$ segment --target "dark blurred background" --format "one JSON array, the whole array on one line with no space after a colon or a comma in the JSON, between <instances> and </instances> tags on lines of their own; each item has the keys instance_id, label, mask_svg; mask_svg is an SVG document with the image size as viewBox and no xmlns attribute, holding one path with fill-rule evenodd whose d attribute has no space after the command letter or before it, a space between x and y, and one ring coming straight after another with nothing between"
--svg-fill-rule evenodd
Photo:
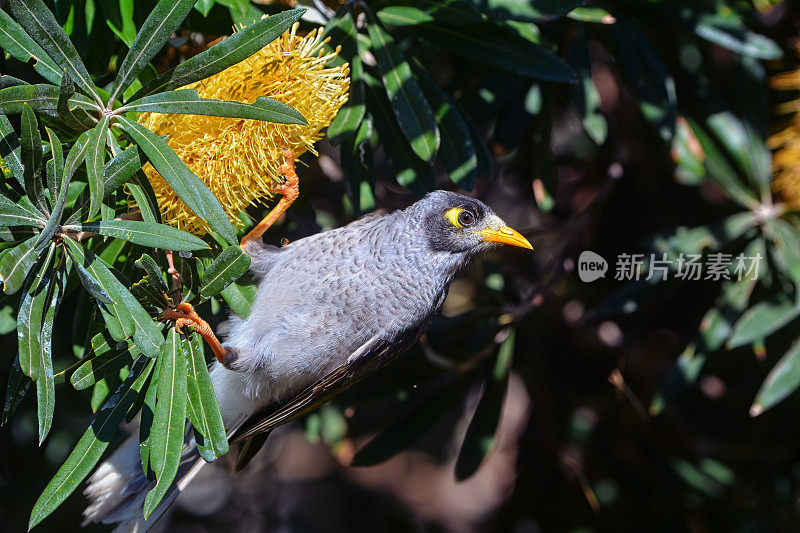
<instances>
[{"instance_id":1,"label":"dark blurred background","mask_svg":"<svg viewBox=\"0 0 800 533\"><path fill-rule=\"evenodd\" d=\"M709 148L686 124L686 116L716 136L714 146L729 147L706 119L724 111L761 131L761 142L786 124L772 109L793 96L769 89L770 76L796 67L795 43L800 27L800 12L794 2L649 2L629 0L584 5L612 17L593 23L562 16L537 24L542 37L565 59L573 46L586 46L590 67L577 85L538 81L461 57L397 30L405 54L416 57L477 124L495 164L490 176L477 179L471 192L532 241L535 253L506 248L472 266L453 284L443 312L421 343L397 362L312 415L279 430L244 472L234 474L224 459L207 467L158 527L158 531L476 531L792 531L800 529L800 398L796 393L754 419L748 412L765 378L799 332L796 323L737 348L710 350L698 375L688 378L675 367L680 355L696 338L703 318L719 299L723 283L709 280L630 284L614 278L618 254L661 252L651 237L676 228L710 225L740 211L708 164ZM29 396L0 435L0 530L22 531L34 501L84 430L91 416L87 395L61 385L51 437L37 448L35 403ZM301 196L284 221L265 235L267 243L299 238L357 218L359 196L343 171L340 148L324 141L301 175ZM781 53L743 54L705 37L697 29L701 14L739 14L745 45L755 32L775 42ZM416 196L395 181L396 168L379 145L374 153L374 199L359 197L362 208L392 209L409 205ZM76 493L37 530L73 531L86 501ZM593 250L610 262L605 277L587 284L576 276L578 255ZM54 354L69 363L72 300L66 300L54 340ZM372 466L350 466L358 449L386 429L395 432L373 446L363 463L389 458ZM15 331L4 328L0 342L8 359L0 368L0 382L4 383L16 343ZM588 112L574 92L587 80L600 98ZM227 312L207 304L199 310L222 331ZM195 13L185 31L214 39ZM435 186L459 190L438 165ZM749 242L746 234L721 247L734 253ZM5 58L2 70L25 74L25 66ZM585 127L589 114L604 123L606 131ZM703 152L698 170L684 154ZM215 5L218 26L224 26L227 11ZM462 445L473 421L469 439L478 439L467 452ZM722 157L734 164L739 160L735 149ZM459 482L456 464L471 477ZM511 371L493 382L498 368Z\"/></svg>"}]
</instances>

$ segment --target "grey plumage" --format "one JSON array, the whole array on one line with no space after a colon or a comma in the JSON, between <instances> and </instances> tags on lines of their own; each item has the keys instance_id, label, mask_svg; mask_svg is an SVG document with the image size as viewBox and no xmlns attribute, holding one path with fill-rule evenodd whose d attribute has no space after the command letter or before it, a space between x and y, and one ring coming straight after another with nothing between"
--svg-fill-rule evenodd
<instances>
[{"instance_id":1,"label":"grey plumage","mask_svg":"<svg viewBox=\"0 0 800 533\"><path fill-rule=\"evenodd\" d=\"M227 351L225 367L215 363L211 376L227 429L233 441L254 437L307 412L396 357L417 339L441 306L454 275L470 258L502 241L530 248L530 243L508 227L484 203L451 192L437 191L403 210L381 216L370 215L341 228L310 236L281 248L250 242L244 249L252 257L251 272L259 282L257 295L249 317L231 317L231 330L223 345ZM116 490L120 479L126 486L137 485L136 496L129 491L125 500L95 497L86 520L106 521L127 520L141 507L142 491L151 485L140 481L141 472L119 472L114 464L127 465L132 462L113 457L92 478L87 493L107 495ZM191 441L184 454L187 472L164 501L170 502L199 469L200 461ZM152 524L137 520L124 530L143 530ZM153 514L160 517L166 505Z\"/></svg>"}]
</instances>

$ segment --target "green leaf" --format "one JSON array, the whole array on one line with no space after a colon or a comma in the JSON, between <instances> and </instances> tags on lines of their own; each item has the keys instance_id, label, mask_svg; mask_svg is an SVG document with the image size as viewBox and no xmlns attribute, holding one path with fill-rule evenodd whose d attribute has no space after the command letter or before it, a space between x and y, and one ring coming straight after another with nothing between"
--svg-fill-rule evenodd
<instances>
[{"instance_id":1,"label":"green leaf","mask_svg":"<svg viewBox=\"0 0 800 533\"><path fill-rule=\"evenodd\" d=\"M198 446L204 459L210 462L228 453L228 444L227 435L204 356L202 339L197 333L193 333L183 343L188 366L187 386L189 405L190 422L201 433L204 438L202 443L198 442Z\"/></svg>"},{"instance_id":2,"label":"green leaf","mask_svg":"<svg viewBox=\"0 0 800 533\"><path fill-rule=\"evenodd\" d=\"M687 116L687 121L696 137L702 147L705 157L705 166L710 177L719 185L723 192L736 202L751 209L756 208L759 204L755 194L744 185L714 141L698 123Z\"/></svg>"},{"instance_id":3,"label":"green leaf","mask_svg":"<svg viewBox=\"0 0 800 533\"><path fill-rule=\"evenodd\" d=\"M584 2L580 0L541 0L531 1L509 0L467 0L483 12L491 16L506 20L510 19L527 22L547 21L562 17Z\"/></svg>"},{"instance_id":4,"label":"green leaf","mask_svg":"<svg viewBox=\"0 0 800 533\"><path fill-rule=\"evenodd\" d=\"M3 283L3 291L8 295L16 293L22 285L24 280L37 258L34 248L38 236L34 236L10 250L0 257L0 279Z\"/></svg>"},{"instance_id":5,"label":"green leaf","mask_svg":"<svg viewBox=\"0 0 800 533\"><path fill-rule=\"evenodd\" d=\"M110 220L106 221L94 222L77 225L63 226L68 230L89 232L120 239L149 247L178 251L190 251L207 249L210 247L203 240L191 234L164 224L130 220Z\"/></svg>"},{"instance_id":6,"label":"green leaf","mask_svg":"<svg viewBox=\"0 0 800 533\"><path fill-rule=\"evenodd\" d=\"M143 254L139 259L134 262L135 266L145 271L147 279L159 290L166 292L168 289L167 285L156 262L147 254Z\"/></svg>"},{"instance_id":7,"label":"green leaf","mask_svg":"<svg viewBox=\"0 0 800 533\"><path fill-rule=\"evenodd\" d=\"M39 114L63 120L68 126L81 130L91 129L96 122L86 111L96 112L98 106L82 94L74 94L64 101L59 87L48 84L34 84L8 87L0 90L0 112L7 114L20 114L26 104Z\"/></svg>"},{"instance_id":8,"label":"green leaf","mask_svg":"<svg viewBox=\"0 0 800 533\"><path fill-rule=\"evenodd\" d=\"M97 125L91 131L89 138L85 156L88 182L90 194L90 204L88 218L90 219L96 216L100 209L101 202L104 197L104 162L106 142L106 138L109 126L109 120L108 116L103 116Z\"/></svg>"},{"instance_id":9,"label":"green leaf","mask_svg":"<svg viewBox=\"0 0 800 533\"><path fill-rule=\"evenodd\" d=\"M24 170L21 155L21 149L17 135L5 114L0 114L0 153L0 157L15 177L20 185L24 187Z\"/></svg>"},{"instance_id":10,"label":"green leaf","mask_svg":"<svg viewBox=\"0 0 800 533\"><path fill-rule=\"evenodd\" d=\"M609 27L616 44L616 58L622 72L633 92L638 99L643 116L656 127L659 134L665 141L671 141L676 126L677 114L677 100L674 81L660 55L646 35L639 30L635 24L621 17L616 24Z\"/></svg>"},{"instance_id":11,"label":"green leaf","mask_svg":"<svg viewBox=\"0 0 800 533\"><path fill-rule=\"evenodd\" d=\"M422 160L432 164L435 159L441 140L435 117L421 89L412 75L410 67L392 37L380 25L371 13L367 11L370 21L368 28L370 38L372 42L372 50L382 76L383 83L387 96L392 103L391 107L403 135L409 142L414 153Z\"/></svg>"},{"instance_id":12,"label":"green leaf","mask_svg":"<svg viewBox=\"0 0 800 533\"><path fill-rule=\"evenodd\" d=\"M410 6L389 6L377 12L377 16L382 24L394 26L411 26L428 23L436 20L432 15L420 9Z\"/></svg>"},{"instance_id":13,"label":"green leaf","mask_svg":"<svg viewBox=\"0 0 800 533\"><path fill-rule=\"evenodd\" d=\"M345 16L338 18L333 18L326 27L326 36L332 34L332 39L344 40L356 51L350 62L350 94L346 106L341 109L329 126L327 133L331 143L337 145L341 143L343 139L355 133L358 129L366 112L363 79L363 64L357 53L356 32L355 24L349 12ZM338 35L343 32L343 36Z\"/></svg>"},{"instance_id":14,"label":"green leaf","mask_svg":"<svg viewBox=\"0 0 800 533\"><path fill-rule=\"evenodd\" d=\"M257 286L250 279L247 283L240 283L236 282L232 283L223 289L220 294L233 312L242 317L246 318L250 313L255 297L257 290Z\"/></svg>"},{"instance_id":15,"label":"green leaf","mask_svg":"<svg viewBox=\"0 0 800 533\"><path fill-rule=\"evenodd\" d=\"M699 37L736 53L764 60L775 59L780 59L783 55L781 48L775 42L764 36L756 33L747 28L739 21L731 17L725 17L718 14L704 13L697 18L694 30Z\"/></svg>"},{"instance_id":16,"label":"green leaf","mask_svg":"<svg viewBox=\"0 0 800 533\"><path fill-rule=\"evenodd\" d=\"M144 162L141 151L137 145L132 144L124 150L117 154L114 158L107 162L103 170L105 194L109 194L121 186L143 166Z\"/></svg>"},{"instance_id":17,"label":"green leaf","mask_svg":"<svg viewBox=\"0 0 800 533\"><path fill-rule=\"evenodd\" d=\"M250 257L246 254L237 246L230 246L223 251L205 271L202 278L200 293L204 298L210 298L216 295L231 283L235 281L245 273L250 265Z\"/></svg>"},{"instance_id":18,"label":"green leaf","mask_svg":"<svg viewBox=\"0 0 800 533\"><path fill-rule=\"evenodd\" d=\"M249 57L285 32L305 13L306 9L293 9L276 14L258 21L246 27L201 53L194 56L168 71L161 74L149 82L130 99L134 100L150 94L169 91L209 77Z\"/></svg>"},{"instance_id":19,"label":"green leaf","mask_svg":"<svg viewBox=\"0 0 800 533\"><path fill-rule=\"evenodd\" d=\"M251 104L230 100L223 100L200 98L195 89L182 89L143 97L124 106L121 111L128 112L132 111L140 113L145 112L204 115L259 120L284 124L299 124L306 125L307 121L300 113L291 107L277 100L267 97L259 97Z\"/></svg>"},{"instance_id":20,"label":"green leaf","mask_svg":"<svg viewBox=\"0 0 800 533\"><path fill-rule=\"evenodd\" d=\"M388 159L391 169L395 174L398 183L405 187L409 187L418 197L434 189L435 183L432 166L421 160L411 149L408 143L396 141L403 136L391 109L391 104L387 101L385 92L379 85L378 81L365 72L365 81L367 88L367 98L368 106L374 118L373 122L378 132Z\"/></svg>"},{"instance_id":21,"label":"green leaf","mask_svg":"<svg viewBox=\"0 0 800 533\"><path fill-rule=\"evenodd\" d=\"M28 62L30 58L34 60L33 68L46 79L55 84L61 83L62 71L37 43L26 33L22 27L5 12L0 9L0 47L19 61Z\"/></svg>"},{"instance_id":22,"label":"green leaf","mask_svg":"<svg viewBox=\"0 0 800 533\"><path fill-rule=\"evenodd\" d=\"M760 134L753 125L739 118L729 111L723 111L711 115L706 119L706 124L710 130L748 178L749 182L768 192L772 173L770 152Z\"/></svg>"},{"instance_id":23,"label":"green leaf","mask_svg":"<svg viewBox=\"0 0 800 533\"><path fill-rule=\"evenodd\" d=\"M32 381L22 372L18 355L14 360L10 369L6 391L1 425L5 426L29 390Z\"/></svg>"},{"instance_id":24,"label":"green leaf","mask_svg":"<svg viewBox=\"0 0 800 533\"><path fill-rule=\"evenodd\" d=\"M187 398L187 379L185 355L178 333L174 329L170 329L166 341L162 346L160 358L163 358L159 371L156 409L154 415L154 423L150 437L150 458L157 481L157 485L146 494L144 505L144 518L149 517L168 490L177 472L184 442L184 434Z\"/></svg>"},{"instance_id":25,"label":"green leaf","mask_svg":"<svg viewBox=\"0 0 800 533\"><path fill-rule=\"evenodd\" d=\"M38 207L42 212L48 212L41 180L41 172L43 155L42 142L38 127L38 122L33 111L28 105L24 103L22 112L21 127L21 153L24 166L25 190L32 203Z\"/></svg>"},{"instance_id":26,"label":"green leaf","mask_svg":"<svg viewBox=\"0 0 800 533\"><path fill-rule=\"evenodd\" d=\"M462 481L472 476L478 469L487 456L494 450L496 443L495 436L508 383L508 377L513 356L515 335L513 329L506 337L500 347L491 376L487 379L482 396L466 432L455 466L455 473L458 481Z\"/></svg>"},{"instance_id":27,"label":"green leaf","mask_svg":"<svg viewBox=\"0 0 800 533\"><path fill-rule=\"evenodd\" d=\"M570 67L553 52L538 44L533 43L506 27L495 23L489 23L462 25L451 25L439 22L421 27L421 35L430 41L468 59L515 72L521 75L539 79L571 84L576 81L576 76Z\"/></svg>"},{"instance_id":28,"label":"green leaf","mask_svg":"<svg viewBox=\"0 0 800 533\"><path fill-rule=\"evenodd\" d=\"M460 398L466 383L463 374L439 390L394 424L383 430L365 445L356 452L351 464L355 466L371 466L387 460L405 449L417 440Z\"/></svg>"},{"instance_id":29,"label":"green leaf","mask_svg":"<svg viewBox=\"0 0 800 533\"><path fill-rule=\"evenodd\" d=\"M14 202L0 195L0 226L33 226L44 227L46 220L42 218L40 214L35 211L28 208L20 203Z\"/></svg>"},{"instance_id":30,"label":"green leaf","mask_svg":"<svg viewBox=\"0 0 800 533\"><path fill-rule=\"evenodd\" d=\"M61 142L56 134L50 128L45 127L51 149L52 158L50 162L54 171L50 172L50 165L48 165L48 187L50 194L51 202L55 203L59 195L64 176L64 161L63 148Z\"/></svg>"},{"instance_id":31,"label":"green leaf","mask_svg":"<svg viewBox=\"0 0 800 533\"><path fill-rule=\"evenodd\" d=\"M447 171L451 181L465 190L472 190L477 174L477 158L468 127L448 95L426 74L419 72L418 76L421 88L434 111L437 123L442 136L442 141L438 155L438 160Z\"/></svg>"},{"instance_id":32,"label":"green leaf","mask_svg":"<svg viewBox=\"0 0 800 533\"><path fill-rule=\"evenodd\" d=\"M186 205L201 218L206 221L213 230L218 232L230 244L237 244L235 231L218 201L210 190L186 165L164 140L146 128L120 115L119 120L125 130L142 150L146 155L155 168Z\"/></svg>"},{"instance_id":33,"label":"green leaf","mask_svg":"<svg viewBox=\"0 0 800 533\"><path fill-rule=\"evenodd\" d=\"M774 245L771 249L779 266L790 278L795 285L796 289L800 290L800 236L796 227L781 219L772 219L767 222Z\"/></svg>"},{"instance_id":34,"label":"green leaf","mask_svg":"<svg viewBox=\"0 0 800 533\"><path fill-rule=\"evenodd\" d=\"M476 6L470 2L466 2L462 0L393 0L391 4L399 4L420 10L437 20L452 24L465 24L478 23L483 21L484 17ZM411 13L411 16L419 16Z\"/></svg>"},{"instance_id":35,"label":"green leaf","mask_svg":"<svg viewBox=\"0 0 800 533\"><path fill-rule=\"evenodd\" d=\"M113 437L128 409L141 392L141 389L152 370L155 360L141 358L134 363L128 376L95 416L90 425L64 463L46 487L33 508L29 522L29 528L33 528L56 509L78 486L88 475L97 463Z\"/></svg>"},{"instance_id":36,"label":"green leaf","mask_svg":"<svg viewBox=\"0 0 800 533\"><path fill-rule=\"evenodd\" d=\"M59 88L59 96L56 108L57 113L60 118L70 114L70 98L72 98L75 93L74 83L68 73L65 70Z\"/></svg>"},{"instance_id":37,"label":"green leaf","mask_svg":"<svg viewBox=\"0 0 800 533\"><path fill-rule=\"evenodd\" d=\"M800 387L800 342L796 342L782 358L777 362L761 385L750 411L751 416L756 416L769 409L787 397Z\"/></svg>"},{"instance_id":38,"label":"green leaf","mask_svg":"<svg viewBox=\"0 0 800 533\"><path fill-rule=\"evenodd\" d=\"M764 339L774 332L786 325L800 314L800 307L788 298L782 295L774 295L753 306L744 313L735 324L733 331L726 345L730 349Z\"/></svg>"},{"instance_id":39,"label":"green leaf","mask_svg":"<svg viewBox=\"0 0 800 533\"><path fill-rule=\"evenodd\" d=\"M19 306L17 336L21 369L28 376L35 380L38 376L42 357L42 341L41 336L44 317L48 304L48 294L53 277L52 262L56 245L52 243L49 248L48 252L37 267L36 271L27 278L22 293Z\"/></svg>"},{"instance_id":40,"label":"green leaf","mask_svg":"<svg viewBox=\"0 0 800 533\"><path fill-rule=\"evenodd\" d=\"M99 283L113 303L114 316L119 319L126 333L131 330L135 345L148 357L156 357L163 342L163 336L160 329L149 315L126 287L130 283L126 281L124 286L108 266L90 251L85 249L72 239L66 238L64 241L74 261L83 265L95 280Z\"/></svg>"},{"instance_id":41,"label":"green leaf","mask_svg":"<svg viewBox=\"0 0 800 533\"><path fill-rule=\"evenodd\" d=\"M135 79L153 57L160 51L171 35L188 14L197 0L160 0L156 6L152 9L139 31L125 58L119 68L109 100L115 100Z\"/></svg>"},{"instance_id":42,"label":"green leaf","mask_svg":"<svg viewBox=\"0 0 800 533\"><path fill-rule=\"evenodd\" d=\"M8 5L12 13L25 29L29 36L33 38L58 66L60 72L66 70L81 90L99 100L95 86L78 53L71 41L42 0L9 0Z\"/></svg>"},{"instance_id":43,"label":"green leaf","mask_svg":"<svg viewBox=\"0 0 800 533\"><path fill-rule=\"evenodd\" d=\"M73 386L76 390L82 390L94 385L98 381L104 378L118 373L120 369L131 364L139 353L135 346L130 347L120 351L113 349L108 350L87 361L76 370L71 376L70 381Z\"/></svg>"},{"instance_id":44,"label":"green leaf","mask_svg":"<svg viewBox=\"0 0 800 533\"><path fill-rule=\"evenodd\" d=\"M56 273L47 294L48 301L43 321L40 341L41 347L38 379L36 380L37 392L37 410L39 441L40 447L50 430L54 413L55 397L55 385L52 358L52 334L56 313L61 301L64 288L64 279L63 272Z\"/></svg>"},{"instance_id":45,"label":"green leaf","mask_svg":"<svg viewBox=\"0 0 800 533\"><path fill-rule=\"evenodd\" d=\"M80 262L74 262L76 270L82 284L89 294L99 302L105 305L110 305L114 303L108 294L102 286Z\"/></svg>"}]
</instances>

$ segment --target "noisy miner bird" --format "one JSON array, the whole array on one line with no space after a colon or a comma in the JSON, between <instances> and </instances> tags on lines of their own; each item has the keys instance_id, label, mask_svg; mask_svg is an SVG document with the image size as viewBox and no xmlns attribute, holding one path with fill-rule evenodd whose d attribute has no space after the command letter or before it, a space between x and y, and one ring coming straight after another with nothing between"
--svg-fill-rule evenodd
<instances>
[{"instance_id":1,"label":"noisy miner bird","mask_svg":"<svg viewBox=\"0 0 800 533\"><path fill-rule=\"evenodd\" d=\"M283 247L268 246L249 234L241 245L252 259L251 272L259 281L257 295L248 318L232 316L230 334L214 347L219 360L212 365L211 378L231 442L246 441L243 453L247 460L259 448L272 428L304 414L395 358L419 338L443 303L453 277L471 258L502 243L532 249L530 242L506 224L483 202L451 192L435 191L405 209L382 215L368 215L346 226L307 237ZM121 523L118 531L147 531L204 464L192 440L187 440L176 480L160 505L145 522L141 509L146 493L154 485L143 476L137 438L130 439L96 470L85 492L91 501L85 512L85 522ZM176 326L194 325L213 344L217 341L205 323L189 309L174 314Z\"/></svg>"}]
</instances>

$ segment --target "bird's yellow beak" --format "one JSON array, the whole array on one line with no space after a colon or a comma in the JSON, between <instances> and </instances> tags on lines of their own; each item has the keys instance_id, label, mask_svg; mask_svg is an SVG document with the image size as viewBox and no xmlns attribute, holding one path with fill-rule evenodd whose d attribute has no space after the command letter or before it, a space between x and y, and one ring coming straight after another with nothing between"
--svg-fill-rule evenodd
<instances>
[{"instance_id":1,"label":"bird's yellow beak","mask_svg":"<svg viewBox=\"0 0 800 533\"><path fill-rule=\"evenodd\" d=\"M533 247L529 241L522 235L511 227L505 225L497 229L487 228L474 232L481 236L483 241L488 242L495 242L533 250Z\"/></svg>"}]
</instances>

